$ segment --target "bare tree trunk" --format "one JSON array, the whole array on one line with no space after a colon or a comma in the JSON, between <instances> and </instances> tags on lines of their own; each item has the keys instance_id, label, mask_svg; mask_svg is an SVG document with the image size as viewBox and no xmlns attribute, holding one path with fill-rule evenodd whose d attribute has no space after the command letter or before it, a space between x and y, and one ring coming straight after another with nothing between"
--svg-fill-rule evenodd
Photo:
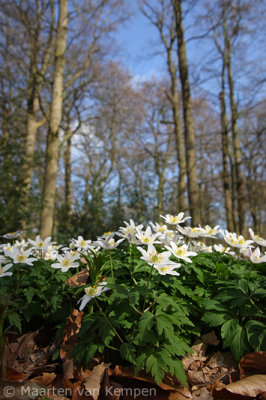
<instances>
[{"instance_id":1,"label":"bare tree trunk","mask_svg":"<svg viewBox=\"0 0 266 400\"><path fill-rule=\"evenodd\" d=\"M40 35L42 31L42 18L45 11L45 7L40 7L40 3L36 0L36 27L33 31L28 23L26 25L31 45L31 55L29 77L27 92L27 105L26 126L25 137L24 156L22 162L21 172L23 184L22 202L24 203L25 212L28 208L29 196L31 183L31 179L34 163L35 146L38 129L46 122L46 118L44 116L41 120L37 120L37 114L39 110L39 100L40 92L44 82L46 73L50 60L50 48L53 40L54 28L54 1L51 0L50 5L50 24L48 38L43 50L40 44ZM24 215L22 222L23 228L26 228L28 221L27 215ZM41 51L43 52L41 62L40 59L40 55ZM40 71L39 68L39 63L41 63Z\"/></svg>"},{"instance_id":2,"label":"bare tree trunk","mask_svg":"<svg viewBox=\"0 0 266 400\"><path fill-rule=\"evenodd\" d=\"M198 187L197 174L195 147L195 135L193 122L189 80L188 71L188 66L186 54L186 46L184 36L183 24L182 19L181 0L171 0L174 7L176 25L176 29L178 41L178 50L179 68L182 90L183 110L185 134L185 142L187 166L188 188L189 206L193 225L197 225L201 223L200 216L199 193Z\"/></svg>"},{"instance_id":3,"label":"bare tree trunk","mask_svg":"<svg viewBox=\"0 0 266 400\"><path fill-rule=\"evenodd\" d=\"M68 12L68 0L60 0L59 17L55 43L55 59L53 81L52 96L51 105L49 126L47 142L46 159L46 164L44 184L43 199L41 218L40 234L43 238L52 234L56 189L56 184L58 168L58 147L59 131L62 115L63 89L63 79L65 63L65 54L67 34Z\"/></svg>"},{"instance_id":4,"label":"bare tree trunk","mask_svg":"<svg viewBox=\"0 0 266 400\"><path fill-rule=\"evenodd\" d=\"M230 94L231 118L232 127L233 145L234 159L236 178L237 204L239 233L243 233L245 228L245 215L246 211L245 198L245 187L244 180L241 167L242 162L241 159L241 152L239 140L238 136L237 119L237 110L235 101L234 96L234 85L232 77L231 63L231 59L230 46L228 46L227 67L228 79Z\"/></svg>"},{"instance_id":5,"label":"bare tree trunk","mask_svg":"<svg viewBox=\"0 0 266 400\"><path fill-rule=\"evenodd\" d=\"M71 182L71 134L69 129L67 130L66 131L66 147L64 152L64 156L65 178L65 210L66 224L67 228L69 226L71 222L72 212L72 203Z\"/></svg>"},{"instance_id":6,"label":"bare tree trunk","mask_svg":"<svg viewBox=\"0 0 266 400\"><path fill-rule=\"evenodd\" d=\"M227 120L226 115L225 92L225 60L223 60L222 77L222 89L220 93L220 104L221 126L221 137L222 145L223 167L223 185L225 205L227 228L230 232L234 232L234 218L232 204L232 200L230 188L230 177L228 159L228 148L229 146L228 139Z\"/></svg>"},{"instance_id":7,"label":"bare tree trunk","mask_svg":"<svg viewBox=\"0 0 266 400\"><path fill-rule=\"evenodd\" d=\"M178 163L179 170L178 181L178 200L177 205L179 211L185 211L186 209L185 195L186 189L186 163L183 133L182 134L179 112L179 101L177 81L176 74L176 70L173 65L172 58L172 54L171 49L167 48L167 53L168 67L171 78L171 94L167 93L169 101L171 102L173 118L174 126L174 131L176 147Z\"/></svg>"}]
</instances>

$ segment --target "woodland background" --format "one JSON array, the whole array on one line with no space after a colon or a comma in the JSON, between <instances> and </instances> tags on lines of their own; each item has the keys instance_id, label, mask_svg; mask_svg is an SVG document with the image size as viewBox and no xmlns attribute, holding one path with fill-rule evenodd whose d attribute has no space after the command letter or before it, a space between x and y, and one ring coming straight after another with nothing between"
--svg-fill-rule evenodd
<instances>
[{"instance_id":1,"label":"woodland background","mask_svg":"<svg viewBox=\"0 0 266 400\"><path fill-rule=\"evenodd\" d=\"M73 235L83 235L91 239L107 230L114 230L130 217L138 222L159 221L162 214L186 211L192 216L192 224L220 225L238 233L246 233L249 226L262 235L266 234L265 196L266 190L265 159L266 104L265 87L265 17L266 5L264 0L142 0L138 1L114 0L0 0L0 234L19 229L26 229L29 235L53 236L63 242ZM138 3L139 10L156 29L157 36L142 56L151 58L158 53L165 59L165 69L158 75L142 81L131 75L115 39L121 25L130 24L134 17L132 3ZM188 43L194 42L195 62L191 53ZM198 63L197 54L206 53L204 62Z\"/></svg>"}]
</instances>

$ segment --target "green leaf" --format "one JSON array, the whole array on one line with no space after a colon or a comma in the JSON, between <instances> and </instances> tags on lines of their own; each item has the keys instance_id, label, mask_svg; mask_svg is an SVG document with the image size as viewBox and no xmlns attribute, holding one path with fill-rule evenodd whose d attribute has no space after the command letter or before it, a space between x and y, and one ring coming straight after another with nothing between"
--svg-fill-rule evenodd
<instances>
[{"instance_id":1,"label":"green leaf","mask_svg":"<svg viewBox=\"0 0 266 400\"><path fill-rule=\"evenodd\" d=\"M236 330L231 342L230 348L236 360L239 361L244 354L249 350L247 344L247 340L246 333L245 329L241 326L239 325Z\"/></svg>"},{"instance_id":2,"label":"green leaf","mask_svg":"<svg viewBox=\"0 0 266 400\"><path fill-rule=\"evenodd\" d=\"M214 312L207 312L203 315L202 320L204 322L211 327L213 327L221 325L232 318L228 313Z\"/></svg>"},{"instance_id":3,"label":"green leaf","mask_svg":"<svg viewBox=\"0 0 266 400\"><path fill-rule=\"evenodd\" d=\"M135 364L136 353L136 349L134 345L129 343L123 343L120 348L120 353L123 359L125 359L129 361L134 364Z\"/></svg>"},{"instance_id":4,"label":"green leaf","mask_svg":"<svg viewBox=\"0 0 266 400\"><path fill-rule=\"evenodd\" d=\"M221 335L224 341L224 347L230 347L232 339L238 329L239 325L239 321L236 319L232 319L227 321L222 325L221 330Z\"/></svg>"},{"instance_id":5,"label":"green leaf","mask_svg":"<svg viewBox=\"0 0 266 400\"><path fill-rule=\"evenodd\" d=\"M21 334L22 332L21 319L18 313L14 312L12 312L8 314L8 319L11 326L13 326L18 329Z\"/></svg>"},{"instance_id":6,"label":"green leaf","mask_svg":"<svg viewBox=\"0 0 266 400\"><path fill-rule=\"evenodd\" d=\"M204 274L203 270L199 268L192 264L191 266L194 271L195 272L198 279L203 285L205 280L204 278Z\"/></svg>"},{"instance_id":7,"label":"green leaf","mask_svg":"<svg viewBox=\"0 0 266 400\"><path fill-rule=\"evenodd\" d=\"M169 368L170 374L175 377L185 386L187 386L187 379L182 362L179 360L175 360L170 363Z\"/></svg>"},{"instance_id":8,"label":"green leaf","mask_svg":"<svg viewBox=\"0 0 266 400\"><path fill-rule=\"evenodd\" d=\"M161 358L155 353L156 354L151 354L148 358L146 362L146 371L151 373L155 380L157 384L161 384L162 381L164 377L164 371L162 367L162 365Z\"/></svg>"},{"instance_id":9,"label":"green leaf","mask_svg":"<svg viewBox=\"0 0 266 400\"><path fill-rule=\"evenodd\" d=\"M253 320L249 320L245 325L247 333L247 338L249 343L254 351L265 351L266 349L266 326L264 323L257 321Z\"/></svg>"},{"instance_id":10,"label":"green leaf","mask_svg":"<svg viewBox=\"0 0 266 400\"><path fill-rule=\"evenodd\" d=\"M161 335L164 333L167 338L170 336L173 336L174 332L174 328L172 323L171 323L167 317L167 315L165 315L162 313L156 315L157 330L160 336Z\"/></svg>"},{"instance_id":11,"label":"green leaf","mask_svg":"<svg viewBox=\"0 0 266 400\"><path fill-rule=\"evenodd\" d=\"M153 320L154 316L151 312L147 311L142 314L139 324L139 331L140 339L142 339L148 331L150 331L153 325Z\"/></svg>"},{"instance_id":12,"label":"green leaf","mask_svg":"<svg viewBox=\"0 0 266 400\"><path fill-rule=\"evenodd\" d=\"M171 336L173 337L168 337L169 343L170 344L164 344L164 347L173 355L180 356L184 356L188 353L190 353L193 351L192 350L188 344L183 340L176 335Z\"/></svg>"}]
</instances>

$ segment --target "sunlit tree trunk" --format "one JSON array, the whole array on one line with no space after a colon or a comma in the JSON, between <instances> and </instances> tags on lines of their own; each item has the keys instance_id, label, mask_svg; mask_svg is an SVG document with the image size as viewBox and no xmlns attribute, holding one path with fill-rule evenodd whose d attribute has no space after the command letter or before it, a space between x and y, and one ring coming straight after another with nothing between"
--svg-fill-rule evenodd
<instances>
[{"instance_id":1,"label":"sunlit tree trunk","mask_svg":"<svg viewBox=\"0 0 266 400\"><path fill-rule=\"evenodd\" d=\"M46 159L45 177L44 181L43 200L41 218L40 234L43 238L51 235L53 226L54 209L55 205L56 185L58 166L58 149L59 129L62 116L63 88L63 79L65 63L65 55L67 34L68 12L68 0L60 0L59 5L59 17L55 43L55 56L53 80L52 95L50 114L49 127L47 140Z\"/></svg>"},{"instance_id":2,"label":"sunlit tree trunk","mask_svg":"<svg viewBox=\"0 0 266 400\"><path fill-rule=\"evenodd\" d=\"M21 172L23 184L22 200L26 212L29 205L29 198L31 183L31 178L33 170L34 162L35 146L38 129L46 122L46 118L37 119L37 114L40 108L39 100L40 92L44 82L45 76L50 60L50 47L53 41L54 27L54 1L50 1L50 25L48 37L44 49L41 48L40 43L40 36L42 32L42 18L45 11L44 9L40 9L40 3L36 0L36 28L32 31L26 23L31 45L31 52L29 76L29 81L27 91L27 106L26 123L25 138L24 155L22 162ZM23 228L26 228L28 221L27 214L24 215L22 222ZM40 61L40 54L42 52L42 58ZM38 67L41 62L41 68Z\"/></svg>"},{"instance_id":3,"label":"sunlit tree trunk","mask_svg":"<svg viewBox=\"0 0 266 400\"><path fill-rule=\"evenodd\" d=\"M178 198L177 207L178 211L185 211L186 209L185 195L186 189L186 161L183 134L181 128L180 118L179 113L179 100L177 79L176 74L176 70L173 65L171 49L168 49L168 68L171 78L171 94L168 94L168 97L171 103L172 109L173 118L174 126L174 131L176 147L178 163L179 170L178 181Z\"/></svg>"},{"instance_id":4,"label":"sunlit tree trunk","mask_svg":"<svg viewBox=\"0 0 266 400\"><path fill-rule=\"evenodd\" d=\"M230 232L234 232L235 226L234 222L234 218L232 204L232 200L230 186L230 176L228 160L228 149L229 145L228 140L228 134L226 113L225 94L225 56L223 61L222 76L222 89L220 93L220 105L221 127L222 153L223 161L223 186L225 206L226 218L227 224L227 228Z\"/></svg>"},{"instance_id":5,"label":"sunlit tree trunk","mask_svg":"<svg viewBox=\"0 0 266 400\"><path fill-rule=\"evenodd\" d=\"M195 148L195 136L192 112L190 89L186 51L186 46L184 36L181 5L181 0L171 0L174 7L176 25L176 29L178 41L178 50L179 70L182 90L183 110L185 137L186 158L187 164L188 190L189 206L193 225L198 225L201 221L200 216L199 193L198 187L197 172Z\"/></svg>"},{"instance_id":6,"label":"sunlit tree trunk","mask_svg":"<svg viewBox=\"0 0 266 400\"><path fill-rule=\"evenodd\" d=\"M66 139L66 146L64 152L64 159L65 177L64 175L65 181L65 212L66 224L67 228L71 223L72 211L72 198L71 177L71 135L70 128L68 128L65 133Z\"/></svg>"},{"instance_id":7,"label":"sunlit tree trunk","mask_svg":"<svg viewBox=\"0 0 266 400\"><path fill-rule=\"evenodd\" d=\"M239 233L244 233L245 225L246 204L245 203L245 188L244 179L242 171L242 165L240 143L239 141L237 123L237 110L234 95L234 85L232 75L231 63L231 59L230 44L228 47L227 62L227 66L228 80L230 95L231 117L232 130L234 159L236 179L237 204L238 218L238 229Z\"/></svg>"}]
</instances>

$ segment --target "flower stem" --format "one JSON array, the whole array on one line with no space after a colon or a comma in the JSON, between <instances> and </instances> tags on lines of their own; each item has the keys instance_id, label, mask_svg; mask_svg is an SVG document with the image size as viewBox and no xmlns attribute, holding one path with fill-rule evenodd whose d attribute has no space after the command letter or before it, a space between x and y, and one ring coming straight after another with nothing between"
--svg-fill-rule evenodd
<instances>
[{"instance_id":1,"label":"flower stem","mask_svg":"<svg viewBox=\"0 0 266 400\"><path fill-rule=\"evenodd\" d=\"M110 259L111 272L112 278L112 282L114 285L114 279L113 266L111 252L109 253Z\"/></svg>"},{"instance_id":2,"label":"flower stem","mask_svg":"<svg viewBox=\"0 0 266 400\"><path fill-rule=\"evenodd\" d=\"M100 306L96 298L95 299L96 304L103 316L106 320L110 326L111 328L117 336L121 343L125 343L124 342L113 325L104 312Z\"/></svg>"},{"instance_id":3,"label":"flower stem","mask_svg":"<svg viewBox=\"0 0 266 400\"><path fill-rule=\"evenodd\" d=\"M144 300L143 307L143 311L144 313L146 302L147 297L148 293L148 290L151 276L153 269L153 265L151 265L151 267L148 278L147 283L147 284Z\"/></svg>"}]
</instances>

